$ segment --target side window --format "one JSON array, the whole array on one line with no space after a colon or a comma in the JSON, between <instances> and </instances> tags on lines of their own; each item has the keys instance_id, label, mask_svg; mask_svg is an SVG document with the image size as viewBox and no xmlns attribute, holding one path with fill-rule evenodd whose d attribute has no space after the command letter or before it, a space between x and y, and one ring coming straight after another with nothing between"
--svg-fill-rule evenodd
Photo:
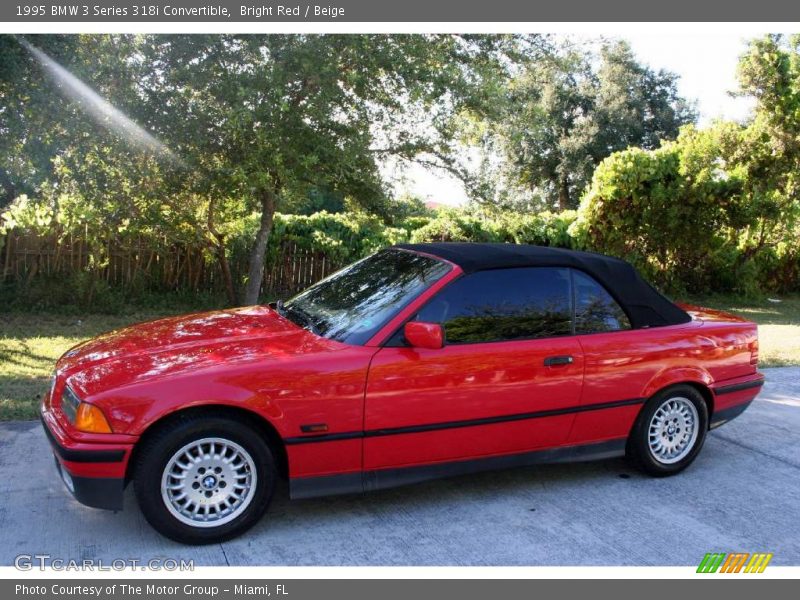
<instances>
[{"instance_id":1,"label":"side window","mask_svg":"<svg viewBox=\"0 0 800 600\"><path fill-rule=\"evenodd\" d=\"M582 334L625 330L631 328L629 320L624 312L603 286L586 274L573 269L575 297L575 334Z\"/></svg>"},{"instance_id":2,"label":"side window","mask_svg":"<svg viewBox=\"0 0 800 600\"><path fill-rule=\"evenodd\" d=\"M445 331L445 339L448 344L472 343L550 337L572 334L572 311L570 273L567 268L513 268L477 272L456 280L439 293L418 313L416 320L441 323Z\"/></svg>"}]
</instances>

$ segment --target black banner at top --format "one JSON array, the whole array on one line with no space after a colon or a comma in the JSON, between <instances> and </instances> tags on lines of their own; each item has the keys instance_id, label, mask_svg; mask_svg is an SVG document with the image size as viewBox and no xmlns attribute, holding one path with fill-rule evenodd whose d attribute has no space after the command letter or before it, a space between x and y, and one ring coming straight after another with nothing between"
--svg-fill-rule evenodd
<instances>
[{"instance_id":1,"label":"black banner at top","mask_svg":"<svg viewBox=\"0 0 800 600\"><path fill-rule=\"evenodd\" d=\"M243 22L261 23L306 22L610 22L676 21L745 22L800 21L800 3L783 0L762 0L755 2L740 0L671 0L667 2L632 0L494 0L321 0L317 3L294 0L277 2L266 0L82 0L4 0L0 5L0 21L29 23L68 22Z\"/></svg>"}]
</instances>

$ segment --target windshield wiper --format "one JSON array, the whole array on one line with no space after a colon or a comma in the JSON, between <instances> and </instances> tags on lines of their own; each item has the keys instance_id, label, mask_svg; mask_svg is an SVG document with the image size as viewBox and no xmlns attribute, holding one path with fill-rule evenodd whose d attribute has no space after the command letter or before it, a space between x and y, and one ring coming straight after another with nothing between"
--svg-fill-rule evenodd
<instances>
[{"instance_id":1,"label":"windshield wiper","mask_svg":"<svg viewBox=\"0 0 800 600\"><path fill-rule=\"evenodd\" d=\"M316 335L320 335L310 315L301 309L294 306L292 306L287 309L282 300L278 300L275 302L270 304L279 315L290 320L316 334ZM302 323L297 323L292 317L292 315L299 318Z\"/></svg>"},{"instance_id":2,"label":"windshield wiper","mask_svg":"<svg viewBox=\"0 0 800 600\"><path fill-rule=\"evenodd\" d=\"M316 335L321 335L315 324L311 315L300 308L293 305L287 308L284 307L282 301L280 305L284 313L284 315L290 318L290 315L296 315L303 322L302 326Z\"/></svg>"},{"instance_id":3,"label":"windshield wiper","mask_svg":"<svg viewBox=\"0 0 800 600\"><path fill-rule=\"evenodd\" d=\"M270 307L274 308L275 311L280 315L285 317L286 315L286 310L284 306L284 304L282 300L277 300L276 302L270 303Z\"/></svg>"}]
</instances>

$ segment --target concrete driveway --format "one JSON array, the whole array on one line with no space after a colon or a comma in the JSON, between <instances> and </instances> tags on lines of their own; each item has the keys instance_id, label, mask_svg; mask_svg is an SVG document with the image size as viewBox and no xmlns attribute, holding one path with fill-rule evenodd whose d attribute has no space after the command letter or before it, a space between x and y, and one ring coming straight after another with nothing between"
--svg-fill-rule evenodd
<instances>
[{"instance_id":1,"label":"concrete driveway","mask_svg":"<svg viewBox=\"0 0 800 600\"><path fill-rule=\"evenodd\" d=\"M38 422L0 423L0 565L12 565L16 555L46 553L61 559L191 559L201 565L697 565L706 552L774 552L773 565L800 565L800 368L766 369L767 382L759 399L739 419L711 433L699 458L689 470L674 478L652 479L630 469L622 459L582 464L544 466L470 476L357 496L289 502L285 487L278 490L268 515L250 532L232 542L202 547L186 547L162 538L145 523L129 488L124 511L117 514L83 507L70 498L57 477L48 443Z\"/></svg>"}]
</instances>

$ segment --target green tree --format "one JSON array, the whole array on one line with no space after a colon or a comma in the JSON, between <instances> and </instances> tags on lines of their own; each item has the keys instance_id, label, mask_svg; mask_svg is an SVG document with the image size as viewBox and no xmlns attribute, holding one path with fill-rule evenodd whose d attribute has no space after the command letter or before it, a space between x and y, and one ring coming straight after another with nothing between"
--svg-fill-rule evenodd
<instances>
[{"instance_id":1,"label":"green tree","mask_svg":"<svg viewBox=\"0 0 800 600\"><path fill-rule=\"evenodd\" d=\"M113 100L116 108L145 120L138 83L146 75L131 58L137 51L138 38L131 36L32 36L33 46L26 39L0 35L0 43L4 50L0 66L0 87L3 103L0 107L0 126L5 134L0 141L0 168L6 177L0 207L9 205L22 192L29 196L22 206L7 211L5 220L32 231L41 231L41 215L49 215L48 234L78 233L88 247L91 257L90 268L85 279L89 297L96 280L96 270L106 264L109 240L123 241L143 235L157 251L170 239L172 243L195 242L206 246L217 256L215 239L209 232L209 203L194 191L194 181L181 166L143 148L134 122L113 119L112 106L101 106L89 97L96 91ZM62 74L48 62L55 59L67 69ZM35 59L41 48L47 52L43 62ZM29 279L36 274L36 263L29 272ZM41 206L34 212L30 206L33 202ZM75 84L86 90L76 94ZM79 79L67 81L73 75Z\"/></svg>"},{"instance_id":2,"label":"green tree","mask_svg":"<svg viewBox=\"0 0 800 600\"><path fill-rule=\"evenodd\" d=\"M592 184L582 201L577 222L571 228L584 244L633 260L641 268L670 288L702 292L725 289L751 295L768 290L795 290L800 276L800 51L800 37L769 36L751 41L739 64L740 93L756 98L755 110L748 123L717 122L703 130L685 126L677 139L655 150L631 149L611 155L596 169Z\"/></svg>"},{"instance_id":3,"label":"green tree","mask_svg":"<svg viewBox=\"0 0 800 600\"><path fill-rule=\"evenodd\" d=\"M730 168L738 171L745 184L744 193L748 199L748 225L742 232L741 244L744 250L742 260L756 256L766 250L778 256L786 266L785 278L796 278L800 273L800 145L800 35L788 36L771 35L751 41L747 51L740 60L738 73L742 94L755 97L756 105L752 121L742 132L736 143L730 144L724 149L723 159Z\"/></svg>"},{"instance_id":4,"label":"green tree","mask_svg":"<svg viewBox=\"0 0 800 600\"><path fill-rule=\"evenodd\" d=\"M575 207L596 166L613 152L632 146L650 149L657 147L661 141L675 138L681 125L695 121L695 115L690 105L677 94L677 75L662 70L655 71L637 61L629 45L625 41L603 45L598 58L583 49L565 47L550 59L525 61L520 73L509 82L502 101L502 116L490 130L493 135L491 151L500 153L504 160L498 175L502 185L523 191L535 201L540 197L548 207L556 206L561 210Z\"/></svg>"},{"instance_id":5,"label":"green tree","mask_svg":"<svg viewBox=\"0 0 800 600\"><path fill-rule=\"evenodd\" d=\"M495 46L484 40L453 36L383 35L288 35L224 36L148 36L140 42L136 59L151 74L139 82L150 128L165 137L196 174L207 195L224 194L237 196L259 214L259 225L252 248L243 302L256 302L264 270L264 258L275 212L290 198L323 188L349 198L368 209L378 210L385 205L386 193L377 162L391 155L406 160L423 159L451 169L452 118L461 110L475 110L481 102L481 84L496 69Z\"/></svg>"},{"instance_id":6,"label":"green tree","mask_svg":"<svg viewBox=\"0 0 800 600\"><path fill-rule=\"evenodd\" d=\"M70 188L86 206L81 213L78 201L68 204L81 214L97 216L111 231L129 213L124 228L162 228L165 233L189 230L205 239L218 259L232 302L238 300L227 262L227 240L236 223L254 212L258 217L242 301L256 302L275 210L297 206L320 192L390 218L390 207L378 164L385 159L413 160L457 172L453 149L455 115L483 111L490 97L484 90L501 76L503 62L535 45L536 37L424 35L333 35L95 36L42 36L31 39L133 120L169 145L172 158L144 150L131 133L79 98L59 96L63 84L54 85L16 39L4 36L0 77L3 172L0 181L6 204L19 193ZM39 194L41 200L55 204L58 193ZM28 89L42 91L32 103ZM109 182L114 193L102 193ZM31 144L44 146L34 153Z\"/></svg>"},{"instance_id":7,"label":"green tree","mask_svg":"<svg viewBox=\"0 0 800 600\"><path fill-rule=\"evenodd\" d=\"M53 172L51 161L67 144L70 136L79 136L86 131L81 127L77 107L64 106L59 95L53 93L52 86L35 67L29 55L14 36L0 35L0 211L9 205L18 195L25 194L34 198L42 183L51 179ZM43 47L55 57L61 60L73 53L78 41L76 37L58 38L48 36L41 40Z\"/></svg>"}]
</instances>

